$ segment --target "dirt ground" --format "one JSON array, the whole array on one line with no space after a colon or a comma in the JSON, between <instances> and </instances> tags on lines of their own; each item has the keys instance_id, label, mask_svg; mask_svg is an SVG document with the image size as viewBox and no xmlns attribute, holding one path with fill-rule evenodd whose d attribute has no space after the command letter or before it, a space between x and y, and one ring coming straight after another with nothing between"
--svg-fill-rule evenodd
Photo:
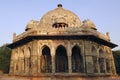
<instances>
[{"instance_id":1,"label":"dirt ground","mask_svg":"<svg viewBox=\"0 0 120 80\"><path fill-rule=\"evenodd\" d=\"M14 76L4 75L0 75L0 80L120 80L120 77L116 78L111 78L113 77L109 78L105 77L107 78L97 78L97 79L92 77L86 78L88 79L82 78L83 79L79 78L76 79L72 78L68 79L66 78L62 79L64 78L49 78L35 77L36 78L32 77L26 77Z\"/></svg>"}]
</instances>

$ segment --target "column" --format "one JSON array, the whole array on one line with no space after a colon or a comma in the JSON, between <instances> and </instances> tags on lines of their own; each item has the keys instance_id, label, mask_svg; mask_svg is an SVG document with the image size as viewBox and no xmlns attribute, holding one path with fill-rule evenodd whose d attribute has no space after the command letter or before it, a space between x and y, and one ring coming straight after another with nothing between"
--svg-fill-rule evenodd
<instances>
[{"instance_id":1,"label":"column","mask_svg":"<svg viewBox=\"0 0 120 80\"><path fill-rule=\"evenodd\" d=\"M112 58L111 60L111 64L112 68L111 66L112 70L111 68L112 72L111 70L112 74L116 75L116 70L113 57Z\"/></svg>"},{"instance_id":2,"label":"column","mask_svg":"<svg viewBox=\"0 0 120 80\"><path fill-rule=\"evenodd\" d=\"M30 58L27 58L27 73L30 73Z\"/></svg>"},{"instance_id":3,"label":"column","mask_svg":"<svg viewBox=\"0 0 120 80\"><path fill-rule=\"evenodd\" d=\"M104 59L105 71L105 73L107 73L106 68L106 59Z\"/></svg>"},{"instance_id":4,"label":"column","mask_svg":"<svg viewBox=\"0 0 120 80\"><path fill-rule=\"evenodd\" d=\"M99 57L97 55L97 65L98 73L100 73L100 69L99 62Z\"/></svg>"},{"instance_id":5,"label":"column","mask_svg":"<svg viewBox=\"0 0 120 80\"><path fill-rule=\"evenodd\" d=\"M54 44L53 44L51 49L51 53L52 59L51 58L52 62L52 73L55 73L55 53Z\"/></svg>"},{"instance_id":6,"label":"column","mask_svg":"<svg viewBox=\"0 0 120 80\"><path fill-rule=\"evenodd\" d=\"M14 53L12 49L11 59L10 64L10 72L8 73L13 74L14 72L14 62L13 55Z\"/></svg>"},{"instance_id":7,"label":"column","mask_svg":"<svg viewBox=\"0 0 120 80\"><path fill-rule=\"evenodd\" d=\"M84 46L83 44L81 48L81 53L83 56L83 71L85 74L86 70L86 60L84 59L86 59Z\"/></svg>"},{"instance_id":8,"label":"column","mask_svg":"<svg viewBox=\"0 0 120 80\"><path fill-rule=\"evenodd\" d=\"M14 72L14 63L13 59L11 59L10 64L10 72L8 73L13 74Z\"/></svg>"},{"instance_id":9,"label":"column","mask_svg":"<svg viewBox=\"0 0 120 80\"><path fill-rule=\"evenodd\" d=\"M24 73L25 72L25 68L24 63L25 65L24 61L25 63L24 58L21 58L21 73Z\"/></svg>"},{"instance_id":10,"label":"column","mask_svg":"<svg viewBox=\"0 0 120 80\"><path fill-rule=\"evenodd\" d=\"M39 54L38 57L38 73L42 72L41 71L40 62L41 58Z\"/></svg>"},{"instance_id":11,"label":"column","mask_svg":"<svg viewBox=\"0 0 120 80\"><path fill-rule=\"evenodd\" d=\"M25 69L24 67L25 73L29 73L30 63L29 58L27 56L25 59Z\"/></svg>"},{"instance_id":12,"label":"column","mask_svg":"<svg viewBox=\"0 0 120 80\"><path fill-rule=\"evenodd\" d=\"M56 56L52 55L52 73L55 73L55 57Z\"/></svg>"},{"instance_id":13,"label":"column","mask_svg":"<svg viewBox=\"0 0 120 80\"><path fill-rule=\"evenodd\" d=\"M38 64L37 59L37 55L31 55L31 72L33 75L37 73L38 72L37 67L38 69L37 62Z\"/></svg>"},{"instance_id":14,"label":"column","mask_svg":"<svg viewBox=\"0 0 120 80\"><path fill-rule=\"evenodd\" d=\"M42 64L41 59L42 51L41 47L42 45L38 43L39 45L37 52L38 50L38 73L41 73L41 62Z\"/></svg>"},{"instance_id":15,"label":"column","mask_svg":"<svg viewBox=\"0 0 120 80\"><path fill-rule=\"evenodd\" d=\"M71 60L71 56L68 56L68 63L69 73L72 73L72 66L71 68L72 65Z\"/></svg>"},{"instance_id":16,"label":"column","mask_svg":"<svg viewBox=\"0 0 120 80\"><path fill-rule=\"evenodd\" d=\"M18 62L18 72L20 75L21 69L21 61L19 56L18 60L19 64Z\"/></svg>"},{"instance_id":17,"label":"column","mask_svg":"<svg viewBox=\"0 0 120 80\"><path fill-rule=\"evenodd\" d=\"M72 52L71 54L71 49L70 42L68 42L67 51L68 55L67 53L68 57L68 65L69 73L72 73L72 65L71 56Z\"/></svg>"},{"instance_id":18,"label":"column","mask_svg":"<svg viewBox=\"0 0 120 80\"><path fill-rule=\"evenodd\" d=\"M17 69L16 64L17 66L17 60L14 60L14 73L17 73L16 67Z\"/></svg>"},{"instance_id":19,"label":"column","mask_svg":"<svg viewBox=\"0 0 120 80\"><path fill-rule=\"evenodd\" d=\"M35 40L32 42L31 55L31 73L32 75L36 75L38 72L38 50L37 52L38 48L38 42L39 41Z\"/></svg>"}]
</instances>

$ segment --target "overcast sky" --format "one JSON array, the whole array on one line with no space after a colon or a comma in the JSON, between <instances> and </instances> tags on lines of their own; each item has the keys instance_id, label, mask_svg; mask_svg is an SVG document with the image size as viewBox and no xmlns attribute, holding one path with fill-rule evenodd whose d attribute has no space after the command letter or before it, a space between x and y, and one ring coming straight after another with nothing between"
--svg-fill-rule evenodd
<instances>
[{"instance_id":1,"label":"overcast sky","mask_svg":"<svg viewBox=\"0 0 120 80\"><path fill-rule=\"evenodd\" d=\"M56 8L57 6L57 4L61 3L63 6L63 8L67 9L75 13L80 19L82 21L86 19L89 19L93 21L97 28L100 33L106 34L106 32L110 32L111 41L116 44L120 45L120 0L0 0L0 46L1 46L6 43L12 43L13 35L13 34L15 31L17 35L22 34L20 33L24 32L26 25L30 20L37 20L39 21L43 15L47 12ZM114 49L120 49L120 47L118 47Z\"/></svg>"}]
</instances>

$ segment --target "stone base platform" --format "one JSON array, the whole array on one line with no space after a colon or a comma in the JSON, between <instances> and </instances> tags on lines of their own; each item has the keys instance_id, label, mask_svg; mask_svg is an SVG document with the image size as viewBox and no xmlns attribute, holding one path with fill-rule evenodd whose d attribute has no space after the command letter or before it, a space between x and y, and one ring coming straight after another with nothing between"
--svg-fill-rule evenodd
<instances>
[{"instance_id":1,"label":"stone base platform","mask_svg":"<svg viewBox=\"0 0 120 80\"><path fill-rule=\"evenodd\" d=\"M120 80L120 77L116 76L118 75L110 76L82 76L76 75L72 76L74 75L70 76L69 74L69 76L63 75L51 75L47 76L49 75L34 76L33 77L31 76L15 76L5 75L1 75L0 78L0 80Z\"/></svg>"}]
</instances>

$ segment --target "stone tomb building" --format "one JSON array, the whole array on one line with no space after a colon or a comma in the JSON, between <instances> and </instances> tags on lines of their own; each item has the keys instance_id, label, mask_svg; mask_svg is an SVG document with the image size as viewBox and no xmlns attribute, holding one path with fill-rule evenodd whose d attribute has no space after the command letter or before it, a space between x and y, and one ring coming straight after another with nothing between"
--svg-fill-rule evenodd
<instances>
[{"instance_id":1,"label":"stone tomb building","mask_svg":"<svg viewBox=\"0 0 120 80\"><path fill-rule=\"evenodd\" d=\"M57 8L53 10L50 11L43 16L40 21L32 20L26 25L26 27L25 32L19 35L13 34L13 44L12 42L9 46L12 50L11 57L10 70L9 74L11 75L30 76L48 76L46 77L55 76L76 76L77 74L77 77L84 76L107 76L116 75L116 71L113 58L112 51L111 49L118 46L110 41L109 33L103 34L97 31L97 29L95 25L91 20L87 20L81 21L80 20L77 15L70 11L63 8L61 4L59 4ZM75 80L78 78L74 79ZM53 80L55 79L50 79Z\"/></svg>"}]
</instances>

